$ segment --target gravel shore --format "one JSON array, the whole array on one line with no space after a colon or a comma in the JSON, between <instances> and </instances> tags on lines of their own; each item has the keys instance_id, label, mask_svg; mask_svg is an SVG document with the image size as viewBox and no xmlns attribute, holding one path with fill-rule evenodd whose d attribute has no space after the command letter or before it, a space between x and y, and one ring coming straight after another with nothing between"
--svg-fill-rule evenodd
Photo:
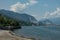
<instances>
[{"instance_id":1,"label":"gravel shore","mask_svg":"<svg viewBox=\"0 0 60 40\"><path fill-rule=\"evenodd\" d=\"M0 40L33 40L31 39L25 38L17 36L11 34L10 31L4 30L0 30Z\"/></svg>"}]
</instances>

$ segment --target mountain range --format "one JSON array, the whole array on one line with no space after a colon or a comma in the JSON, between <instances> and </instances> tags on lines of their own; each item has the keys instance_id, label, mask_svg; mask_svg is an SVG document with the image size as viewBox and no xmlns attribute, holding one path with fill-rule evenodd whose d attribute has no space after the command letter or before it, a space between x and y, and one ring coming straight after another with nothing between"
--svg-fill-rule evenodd
<instances>
[{"instance_id":1,"label":"mountain range","mask_svg":"<svg viewBox=\"0 0 60 40\"><path fill-rule=\"evenodd\" d=\"M5 16L6 16L19 21L23 21L27 22L36 23L37 21L34 17L25 13L19 13L7 10L1 9L0 12L0 14L4 15Z\"/></svg>"},{"instance_id":2,"label":"mountain range","mask_svg":"<svg viewBox=\"0 0 60 40\"><path fill-rule=\"evenodd\" d=\"M43 19L45 20L41 20L37 23L39 23L39 25L43 25L54 24L51 20L47 19Z\"/></svg>"},{"instance_id":3,"label":"mountain range","mask_svg":"<svg viewBox=\"0 0 60 40\"><path fill-rule=\"evenodd\" d=\"M56 17L58 18L52 18L46 19L42 19L38 22L40 26L41 25L48 25L46 24L55 25L60 25L60 17Z\"/></svg>"},{"instance_id":4,"label":"mountain range","mask_svg":"<svg viewBox=\"0 0 60 40\"><path fill-rule=\"evenodd\" d=\"M13 12L14 11L4 10L4 9L2 9L0 10L0 14L4 15L4 16L7 16L7 17L17 20L17 21L31 22L31 23L36 23L42 25L42 24L60 24L60 17L57 18L43 19L39 21L39 22L33 16L29 15L27 13L17 13L17 12ZM38 22L38 23L37 22Z\"/></svg>"},{"instance_id":5,"label":"mountain range","mask_svg":"<svg viewBox=\"0 0 60 40\"><path fill-rule=\"evenodd\" d=\"M60 17L58 17L49 19L50 20L54 23L58 25L60 25Z\"/></svg>"}]
</instances>

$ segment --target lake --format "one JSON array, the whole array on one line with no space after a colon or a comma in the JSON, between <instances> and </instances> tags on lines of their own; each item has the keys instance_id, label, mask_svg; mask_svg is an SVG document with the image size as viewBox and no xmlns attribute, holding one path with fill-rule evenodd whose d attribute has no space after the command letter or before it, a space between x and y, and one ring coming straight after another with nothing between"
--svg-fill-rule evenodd
<instances>
[{"instance_id":1,"label":"lake","mask_svg":"<svg viewBox=\"0 0 60 40\"><path fill-rule=\"evenodd\" d=\"M13 30L15 31L13 32L19 35L22 35L29 38L32 37L30 38L35 38L37 40L60 40L60 26L23 26L22 29Z\"/></svg>"}]
</instances>

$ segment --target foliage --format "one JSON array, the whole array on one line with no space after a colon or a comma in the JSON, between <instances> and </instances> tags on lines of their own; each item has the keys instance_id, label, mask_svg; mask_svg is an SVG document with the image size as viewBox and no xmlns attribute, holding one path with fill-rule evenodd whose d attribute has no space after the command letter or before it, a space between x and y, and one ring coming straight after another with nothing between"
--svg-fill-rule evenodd
<instances>
[{"instance_id":1,"label":"foliage","mask_svg":"<svg viewBox=\"0 0 60 40\"><path fill-rule=\"evenodd\" d=\"M10 18L4 16L0 14L0 28L10 28L8 27L13 28L17 28L15 27L20 26L19 22L17 22L17 21Z\"/></svg>"}]
</instances>

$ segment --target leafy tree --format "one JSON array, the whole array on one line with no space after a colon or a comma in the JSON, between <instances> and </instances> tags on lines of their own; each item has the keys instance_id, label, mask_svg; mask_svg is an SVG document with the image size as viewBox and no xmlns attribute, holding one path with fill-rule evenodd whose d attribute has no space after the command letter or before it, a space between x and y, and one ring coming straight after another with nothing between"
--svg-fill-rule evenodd
<instances>
[{"instance_id":1,"label":"leafy tree","mask_svg":"<svg viewBox=\"0 0 60 40\"><path fill-rule=\"evenodd\" d=\"M17 28L15 27L20 26L19 22L18 22L15 20L4 16L0 14L0 28L15 28L13 27Z\"/></svg>"}]
</instances>

